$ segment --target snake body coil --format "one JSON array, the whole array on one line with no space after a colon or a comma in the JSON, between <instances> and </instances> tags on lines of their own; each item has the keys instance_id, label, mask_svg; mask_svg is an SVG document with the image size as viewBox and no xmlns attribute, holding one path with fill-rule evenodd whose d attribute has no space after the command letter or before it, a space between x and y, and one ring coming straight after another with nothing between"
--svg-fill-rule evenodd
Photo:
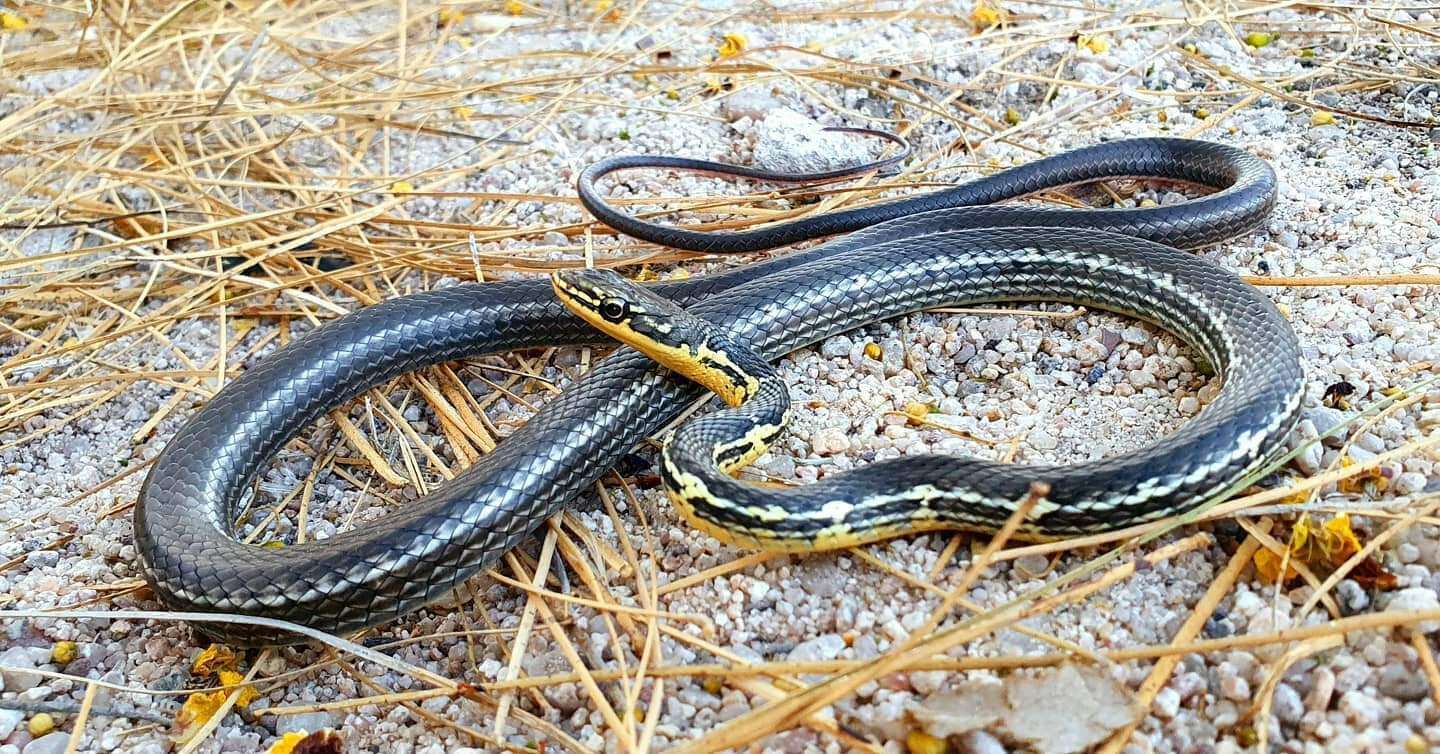
<instances>
[{"instance_id":1,"label":"snake body coil","mask_svg":"<svg viewBox=\"0 0 1440 754\"><path fill-rule=\"evenodd\" d=\"M736 271L651 287L768 359L871 322L928 306L1016 300L1073 300L1140 316L1180 332L1225 373L1221 397L1164 443L1095 464L1037 469L977 465L969 472L985 499L974 507L977 524L992 525L1008 514L986 501L1015 500L1035 473L1044 473L1055 491L1039 523L1054 533L1110 528L1182 510L1199 496L1232 482L1276 446L1296 423L1302 382L1295 336L1268 301L1223 269L1165 246L1198 247L1248 231L1265 218L1274 200L1275 176L1265 163L1238 149L1183 139L1141 139L1107 143L1031 163L975 182L923 196L748 233L689 236L679 244L733 252L863 228L833 242ZM157 458L136 505L135 531L143 572L160 599L173 608L244 613L289 620L338 633L391 621L435 599L494 562L609 469L620 457L702 395L700 390L627 347L610 356L464 473L376 526L345 532L330 539L276 550L237 543L233 517L255 474L296 432L331 408L390 378L427 365L501 350L598 342L601 336L553 297L545 280L457 286L387 301L331 322L277 352L230 384L188 422ZM1153 177L1209 185L1218 191L1187 203L1153 208L1090 210L979 206L1057 186L1119 176ZM583 201L598 218L631 234L668 244L676 230L624 218L601 200L592 183L607 172L652 164L655 158L621 158L594 165L578 181ZM237 644L285 641L290 637L219 630ZM728 166L684 160L678 167L726 171Z\"/></svg>"}]
</instances>

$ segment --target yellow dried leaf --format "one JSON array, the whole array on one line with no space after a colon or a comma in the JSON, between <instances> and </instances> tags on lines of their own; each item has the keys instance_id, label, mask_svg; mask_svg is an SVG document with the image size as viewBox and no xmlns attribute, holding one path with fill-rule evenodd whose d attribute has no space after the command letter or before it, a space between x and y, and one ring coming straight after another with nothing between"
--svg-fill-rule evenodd
<instances>
[{"instance_id":1,"label":"yellow dried leaf","mask_svg":"<svg viewBox=\"0 0 1440 754\"><path fill-rule=\"evenodd\" d=\"M52 647L51 658L54 663L62 666L70 663L76 658L78 650L76 642L72 641L58 641Z\"/></svg>"},{"instance_id":2,"label":"yellow dried leaf","mask_svg":"<svg viewBox=\"0 0 1440 754\"><path fill-rule=\"evenodd\" d=\"M969 16L969 21L974 31L980 32L1003 23L1006 18L1006 13L1001 7L993 3L982 0L975 5Z\"/></svg>"},{"instance_id":3,"label":"yellow dried leaf","mask_svg":"<svg viewBox=\"0 0 1440 754\"><path fill-rule=\"evenodd\" d=\"M300 742L306 738L307 732L291 731L286 733L267 750L267 754L292 754L295 748Z\"/></svg>"},{"instance_id":4,"label":"yellow dried leaf","mask_svg":"<svg viewBox=\"0 0 1440 754\"><path fill-rule=\"evenodd\" d=\"M906 736L906 746L910 754L944 754L950 750L946 739L937 737L920 730L913 730Z\"/></svg>"},{"instance_id":5,"label":"yellow dried leaf","mask_svg":"<svg viewBox=\"0 0 1440 754\"><path fill-rule=\"evenodd\" d=\"M9 31L17 31L26 29L30 22L24 17L14 13L5 11L0 13L0 30Z\"/></svg>"},{"instance_id":6,"label":"yellow dried leaf","mask_svg":"<svg viewBox=\"0 0 1440 754\"><path fill-rule=\"evenodd\" d=\"M240 707L246 707L257 698L258 694L251 685L240 686L244 681L244 675L231 670L221 670L218 674L220 682L228 691L232 691L239 687L236 705Z\"/></svg>"},{"instance_id":7,"label":"yellow dried leaf","mask_svg":"<svg viewBox=\"0 0 1440 754\"><path fill-rule=\"evenodd\" d=\"M1341 552L1352 554L1361 550L1361 543L1351 527L1349 513L1341 513L1324 524L1323 529L1329 536L1329 548L1331 555Z\"/></svg>"},{"instance_id":8,"label":"yellow dried leaf","mask_svg":"<svg viewBox=\"0 0 1440 754\"><path fill-rule=\"evenodd\" d=\"M1273 583L1279 580L1279 573L1282 557L1267 549L1262 548L1256 552L1252 559L1257 572L1265 583ZM1298 573L1294 569L1287 566L1285 578L1287 582L1297 577Z\"/></svg>"},{"instance_id":9,"label":"yellow dried leaf","mask_svg":"<svg viewBox=\"0 0 1440 754\"><path fill-rule=\"evenodd\" d=\"M1257 48L1262 48L1271 44L1274 40L1274 35L1263 32L1250 32L1244 39L1245 43L1250 46Z\"/></svg>"},{"instance_id":10,"label":"yellow dried leaf","mask_svg":"<svg viewBox=\"0 0 1440 754\"><path fill-rule=\"evenodd\" d=\"M1335 118L1334 114L1328 111L1316 111L1311 114L1310 123L1311 126L1318 126L1331 125L1335 123Z\"/></svg>"},{"instance_id":11,"label":"yellow dried leaf","mask_svg":"<svg viewBox=\"0 0 1440 754\"><path fill-rule=\"evenodd\" d=\"M192 664L192 673L198 676L205 677L213 675L222 670L232 670L237 666L238 658L234 650L224 644L212 643L198 656Z\"/></svg>"},{"instance_id":12,"label":"yellow dried leaf","mask_svg":"<svg viewBox=\"0 0 1440 754\"><path fill-rule=\"evenodd\" d=\"M406 181L399 181L391 185L391 192L397 194L414 193L415 188L412 184Z\"/></svg>"},{"instance_id":13,"label":"yellow dried leaf","mask_svg":"<svg viewBox=\"0 0 1440 754\"><path fill-rule=\"evenodd\" d=\"M1290 494L1279 501L1282 504L1300 504L1309 500L1311 494L1307 491L1301 491ZM1288 481L1288 485L1292 486L1299 481L1293 478Z\"/></svg>"},{"instance_id":14,"label":"yellow dried leaf","mask_svg":"<svg viewBox=\"0 0 1440 754\"><path fill-rule=\"evenodd\" d=\"M1338 490L1347 494L1364 494L1368 487L1376 492L1383 491L1388 485L1388 481L1378 467L1372 467L1359 473L1341 480L1336 485ZM1340 463L1340 468L1348 468L1356 464L1348 455L1341 456Z\"/></svg>"},{"instance_id":15,"label":"yellow dried leaf","mask_svg":"<svg viewBox=\"0 0 1440 754\"><path fill-rule=\"evenodd\" d=\"M721 42L717 48L718 53L720 57L726 58L737 56L747 48L747 40L743 35L736 33L728 33L723 35Z\"/></svg>"},{"instance_id":16,"label":"yellow dried leaf","mask_svg":"<svg viewBox=\"0 0 1440 754\"><path fill-rule=\"evenodd\" d=\"M195 736L200 728L219 711L227 696L226 691L213 691L215 692L191 694L177 714L171 734L173 740L180 743L185 743Z\"/></svg>"},{"instance_id":17,"label":"yellow dried leaf","mask_svg":"<svg viewBox=\"0 0 1440 754\"><path fill-rule=\"evenodd\" d=\"M1081 35L1076 42L1078 46L1089 50L1093 53L1098 55L1108 52L1110 48L1110 43L1106 37L1098 35L1093 36L1087 35Z\"/></svg>"}]
</instances>

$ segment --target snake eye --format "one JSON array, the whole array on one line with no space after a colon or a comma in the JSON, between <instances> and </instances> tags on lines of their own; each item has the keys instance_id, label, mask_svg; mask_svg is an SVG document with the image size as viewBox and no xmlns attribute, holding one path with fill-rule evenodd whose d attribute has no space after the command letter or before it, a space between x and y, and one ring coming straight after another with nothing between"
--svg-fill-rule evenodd
<instances>
[{"instance_id":1,"label":"snake eye","mask_svg":"<svg viewBox=\"0 0 1440 754\"><path fill-rule=\"evenodd\" d=\"M605 300L600 304L599 311L600 315L606 320L612 323L618 323L625 319L629 314L629 305L625 300L617 298L610 298Z\"/></svg>"}]
</instances>

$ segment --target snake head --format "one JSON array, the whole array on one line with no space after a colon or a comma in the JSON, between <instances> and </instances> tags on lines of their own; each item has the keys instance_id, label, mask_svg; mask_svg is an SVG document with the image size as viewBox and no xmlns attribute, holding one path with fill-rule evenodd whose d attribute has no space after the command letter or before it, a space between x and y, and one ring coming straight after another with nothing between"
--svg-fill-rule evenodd
<instances>
[{"instance_id":1,"label":"snake head","mask_svg":"<svg viewBox=\"0 0 1440 754\"><path fill-rule=\"evenodd\" d=\"M569 309L600 331L640 351L664 366L713 391L731 405L738 405L759 387L756 378L737 367L733 356L740 350L714 325L688 312L673 302L611 270L577 268L556 271L552 276L552 285L560 301Z\"/></svg>"}]
</instances>

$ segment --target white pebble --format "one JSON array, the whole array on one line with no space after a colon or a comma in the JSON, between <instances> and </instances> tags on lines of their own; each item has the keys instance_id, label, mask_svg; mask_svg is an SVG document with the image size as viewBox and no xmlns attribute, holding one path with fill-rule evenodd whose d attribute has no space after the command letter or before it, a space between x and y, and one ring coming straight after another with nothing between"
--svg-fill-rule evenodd
<instances>
[{"instance_id":1,"label":"white pebble","mask_svg":"<svg viewBox=\"0 0 1440 754\"><path fill-rule=\"evenodd\" d=\"M18 710L4 709L0 709L0 741L5 740L10 734L14 732L24 718L24 713Z\"/></svg>"},{"instance_id":2,"label":"white pebble","mask_svg":"<svg viewBox=\"0 0 1440 754\"><path fill-rule=\"evenodd\" d=\"M1370 728L1378 723L1384 711L1381 703L1360 691L1348 691L1341 696L1338 708L1346 717L1350 721L1363 730Z\"/></svg>"},{"instance_id":3,"label":"white pebble","mask_svg":"<svg viewBox=\"0 0 1440 754\"><path fill-rule=\"evenodd\" d=\"M1179 692L1172 688L1167 687L1162 689L1156 694L1153 706L1155 715L1163 719L1172 719L1178 713L1181 701Z\"/></svg>"},{"instance_id":4,"label":"white pebble","mask_svg":"<svg viewBox=\"0 0 1440 754\"><path fill-rule=\"evenodd\" d=\"M1391 598L1386 607L1386 612L1403 612L1440 610L1440 599L1433 590L1423 587L1411 587L1396 592ZM1440 630L1440 621L1426 621L1418 624L1417 628L1425 633L1430 633Z\"/></svg>"},{"instance_id":5,"label":"white pebble","mask_svg":"<svg viewBox=\"0 0 1440 754\"><path fill-rule=\"evenodd\" d=\"M845 431L839 428L832 427L821 429L815 433L811 440L811 444L814 452L820 455L833 455L844 452L850 448L850 441Z\"/></svg>"},{"instance_id":6,"label":"white pebble","mask_svg":"<svg viewBox=\"0 0 1440 754\"><path fill-rule=\"evenodd\" d=\"M23 754L62 754L67 751L71 734L57 731L40 737L32 741L23 748Z\"/></svg>"},{"instance_id":7,"label":"white pebble","mask_svg":"<svg viewBox=\"0 0 1440 754\"><path fill-rule=\"evenodd\" d=\"M1404 472L1396 477L1393 483L1393 489L1397 495L1413 495L1421 493L1425 488L1428 481L1426 476L1419 472Z\"/></svg>"},{"instance_id":8,"label":"white pebble","mask_svg":"<svg viewBox=\"0 0 1440 754\"><path fill-rule=\"evenodd\" d=\"M37 686L41 680L41 675L22 671L29 669L34 669L36 665L30 652L22 647L13 647L0 654L0 667L11 668L0 672L0 679L3 679L3 688L9 691L22 692Z\"/></svg>"}]
</instances>

